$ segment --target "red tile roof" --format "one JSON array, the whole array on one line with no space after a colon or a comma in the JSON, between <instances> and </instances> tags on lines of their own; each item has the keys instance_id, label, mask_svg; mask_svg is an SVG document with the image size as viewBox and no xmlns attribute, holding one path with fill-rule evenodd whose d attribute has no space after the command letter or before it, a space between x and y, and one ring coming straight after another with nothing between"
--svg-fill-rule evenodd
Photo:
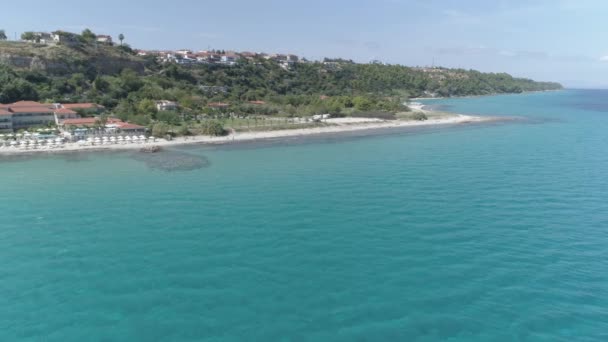
<instances>
[{"instance_id":1,"label":"red tile roof","mask_svg":"<svg viewBox=\"0 0 608 342\"><path fill-rule=\"evenodd\" d=\"M4 116L11 115L12 115L12 113L4 109L0 109L0 115Z\"/></svg>"},{"instance_id":2,"label":"red tile roof","mask_svg":"<svg viewBox=\"0 0 608 342\"><path fill-rule=\"evenodd\" d=\"M77 126L82 125L82 126L93 125L97 123L98 122L98 118L92 117L88 118L84 118L68 119L62 121L63 126L64 125L73 125ZM118 124L122 123L122 121L118 119L108 118L107 121L108 124Z\"/></svg>"},{"instance_id":3,"label":"red tile roof","mask_svg":"<svg viewBox=\"0 0 608 342\"><path fill-rule=\"evenodd\" d=\"M20 101L7 105L9 107L34 107L38 106L50 108L53 105L48 104L45 104L33 101Z\"/></svg>"},{"instance_id":4,"label":"red tile roof","mask_svg":"<svg viewBox=\"0 0 608 342\"><path fill-rule=\"evenodd\" d=\"M55 109L55 114L64 114L75 115L78 114L74 111L70 109L65 108Z\"/></svg>"},{"instance_id":5,"label":"red tile roof","mask_svg":"<svg viewBox=\"0 0 608 342\"><path fill-rule=\"evenodd\" d=\"M11 112L16 113L45 113L43 114L49 113L53 113L53 109L43 106L12 106L11 104L10 110Z\"/></svg>"},{"instance_id":6,"label":"red tile roof","mask_svg":"<svg viewBox=\"0 0 608 342\"><path fill-rule=\"evenodd\" d=\"M103 106L93 103L70 103L66 104L62 104L62 107L68 109L94 109L103 108Z\"/></svg>"},{"instance_id":7,"label":"red tile roof","mask_svg":"<svg viewBox=\"0 0 608 342\"><path fill-rule=\"evenodd\" d=\"M259 101L249 101L250 104L260 105L264 105L265 103L265 101L261 101L257 100Z\"/></svg>"},{"instance_id":8,"label":"red tile roof","mask_svg":"<svg viewBox=\"0 0 608 342\"><path fill-rule=\"evenodd\" d=\"M230 105L227 103L218 102L208 103L208 107L217 108L227 107Z\"/></svg>"},{"instance_id":9,"label":"red tile roof","mask_svg":"<svg viewBox=\"0 0 608 342\"><path fill-rule=\"evenodd\" d=\"M144 126L140 126L135 124L125 123L117 123L118 128L123 129L145 129L145 127Z\"/></svg>"}]
</instances>

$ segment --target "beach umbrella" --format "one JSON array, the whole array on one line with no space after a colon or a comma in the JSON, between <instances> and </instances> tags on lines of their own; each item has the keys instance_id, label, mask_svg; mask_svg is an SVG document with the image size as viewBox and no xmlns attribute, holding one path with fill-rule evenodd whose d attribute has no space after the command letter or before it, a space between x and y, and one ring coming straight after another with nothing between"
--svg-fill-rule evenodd
<instances>
[{"instance_id":1,"label":"beach umbrella","mask_svg":"<svg viewBox=\"0 0 608 342\"><path fill-rule=\"evenodd\" d=\"M58 138L55 139L55 142L58 143L62 143L63 141L63 139L58 137Z\"/></svg>"},{"instance_id":2,"label":"beach umbrella","mask_svg":"<svg viewBox=\"0 0 608 342\"><path fill-rule=\"evenodd\" d=\"M131 142L131 140L132 140L130 136L127 136L123 139L126 140L124 141Z\"/></svg>"},{"instance_id":3,"label":"beach umbrella","mask_svg":"<svg viewBox=\"0 0 608 342\"><path fill-rule=\"evenodd\" d=\"M13 146L17 145L17 142L13 140L13 141L10 142L10 145Z\"/></svg>"}]
</instances>

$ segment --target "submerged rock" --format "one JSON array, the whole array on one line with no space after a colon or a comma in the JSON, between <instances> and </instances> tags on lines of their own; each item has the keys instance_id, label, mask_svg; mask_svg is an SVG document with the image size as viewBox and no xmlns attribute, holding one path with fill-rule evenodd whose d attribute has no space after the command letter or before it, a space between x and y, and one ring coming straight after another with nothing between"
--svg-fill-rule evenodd
<instances>
[{"instance_id":1,"label":"submerged rock","mask_svg":"<svg viewBox=\"0 0 608 342\"><path fill-rule=\"evenodd\" d=\"M163 150L152 153L138 153L133 156L133 158L146 164L149 168L159 170L170 172L173 171L189 171L207 167L210 166L210 161L206 158L202 156L191 155L186 153L173 151L161 151Z\"/></svg>"},{"instance_id":2,"label":"submerged rock","mask_svg":"<svg viewBox=\"0 0 608 342\"><path fill-rule=\"evenodd\" d=\"M145 153L157 153L162 151L162 149L160 146L156 146L157 145L153 146L147 146L140 149L140 152Z\"/></svg>"}]
</instances>

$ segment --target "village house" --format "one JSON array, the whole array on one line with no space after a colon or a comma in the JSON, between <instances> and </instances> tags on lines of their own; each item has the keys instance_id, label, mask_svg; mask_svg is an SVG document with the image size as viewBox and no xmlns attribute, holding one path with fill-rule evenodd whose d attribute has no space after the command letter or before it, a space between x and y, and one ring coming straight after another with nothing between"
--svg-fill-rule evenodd
<instances>
[{"instance_id":1,"label":"village house","mask_svg":"<svg viewBox=\"0 0 608 342\"><path fill-rule=\"evenodd\" d=\"M24 40L26 42L32 43L36 43L48 45L51 44L55 44L52 34L45 32L33 32L32 34L34 39Z\"/></svg>"},{"instance_id":2,"label":"village house","mask_svg":"<svg viewBox=\"0 0 608 342\"><path fill-rule=\"evenodd\" d=\"M56 31L52 33L52 38L55 43L59 43L70 46L75 45L77 45L79 42L77 35L73 33L62 31Z\"/></svg>"},{"instance_id":3,"label":"village house","mask_svg":"<svg viewBox=\"0 0 608 342\"><path fill-rule=\"evenodd\" d=\"M226 108L230 106L230 104L229 103L215 102L211 102L213 103L208 103L208 105L207 105L209 108L218 109Z\"/></svg>"},{"instance_id":4,"label":"village house","mask_svg":"<svg viewBox=\"0 0 608 342\"><path fill-rule=\"evenodd\" d=\"M235 65L237 61L239 58L239 56L234 53L228 53L221 56L221 63L227 65L231 65L229 66Z\"/></svg>"},{"instance_id":5,"label":"village house","mask_svg":"<svg viewBox=\"0 0 608 342\"><path fill-rule=\"evenodd\" d=\"M156 107L158 111L166 111L177 110L178 108L178 103L173 101L163 100L156 102Z\"/></svg>"},{"instance_id":6,"label":"village house","mask_svg":"<svg viewBox=\"0 0 608 342\"><path fill-rule=\"evenodd\" d=\"M97 35L96 40L98 43L107 44L111 45L113 43L112 38L111 36L107 35Z\"/></svg>"}]
</instances>

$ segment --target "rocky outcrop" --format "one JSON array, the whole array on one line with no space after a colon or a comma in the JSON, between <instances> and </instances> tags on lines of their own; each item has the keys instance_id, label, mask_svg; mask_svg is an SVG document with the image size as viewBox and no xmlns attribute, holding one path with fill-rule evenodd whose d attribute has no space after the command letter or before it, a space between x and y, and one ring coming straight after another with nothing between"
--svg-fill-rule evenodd
<instances>
[{"instance_id":1,"label":"rocky outcrop","mask_svg":"<svg viewBox=\"0 0 608 342\"><path fill-rule=\"evenodd\" d=\"M23 44L15 44L6 46L0 45L0 64L4 64L17 69L36 70L46 72L53 75L60 75L69 73L84 72L90 70L94 70L103 74L118 74L124 69L130 69L142 74L145 69L145 62L140 58L106 48L102 49L80 49L63 46L45 47L47 46L35 46Z\"/></svg>"}]
</instances>

